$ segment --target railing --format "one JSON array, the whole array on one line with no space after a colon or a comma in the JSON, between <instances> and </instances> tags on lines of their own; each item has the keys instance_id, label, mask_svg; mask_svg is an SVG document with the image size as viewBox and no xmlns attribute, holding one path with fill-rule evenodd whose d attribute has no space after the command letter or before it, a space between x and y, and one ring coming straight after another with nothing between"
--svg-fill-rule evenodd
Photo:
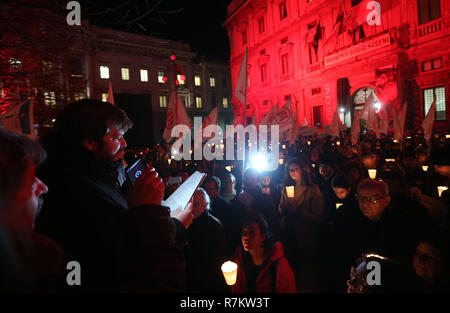
<instances>
[{"instance_id":1,"label":"railing","mask_svg":"<svg viewBox=\"0 0 450 313\"><path fill-rule=\"evenodd\" d=\"M321 70L323 67L323 61L321 62L319 62L312 65L309 65L309 72L315 72Z\"/></svg>"},{"instance_id":2,"label":"railing","mask_svg":"<svg viewBox=\"0 0 450 313\"><path fill-rule=\"evenodd\" d=\"M439 32L442 30L442 18L438 18L440 19L437 19L422 25L419 25L416 29L415 37L421 37L429 35L434 33Z\"/></svg>"}]
</instances>

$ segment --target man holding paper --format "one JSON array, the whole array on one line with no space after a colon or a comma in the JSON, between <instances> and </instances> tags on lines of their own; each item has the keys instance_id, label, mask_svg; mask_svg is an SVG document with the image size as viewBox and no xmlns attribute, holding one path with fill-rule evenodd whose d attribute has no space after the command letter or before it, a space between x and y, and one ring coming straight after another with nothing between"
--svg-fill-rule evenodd
<instances>
[{"instance_id":1,"label":"man holding paper","mask_svg":"<svg viewBox=\"0 0 450 313\"><path fill-rule=\"evenodd\" d=\"M55 125L44 144L48 154L48 158L42 169L42 179L49 187L50 191L45 198L44 206L36 222L36 230L50 237L59 243L72 260L79 262L81 269L81 284L78 291L126 291L181 292L185 290L185 264L181 250L176 246L175 235L181 236L192 220L191 205L184 210L170 210L162 205L164 186L162 180L154 169L145 169L127 194L123 191L123 174L122 158L127 145L123 136L133 125L124 111L110 103L90 99L76 102L66 106L56 120Z\"/></svg>"}]
</instances>

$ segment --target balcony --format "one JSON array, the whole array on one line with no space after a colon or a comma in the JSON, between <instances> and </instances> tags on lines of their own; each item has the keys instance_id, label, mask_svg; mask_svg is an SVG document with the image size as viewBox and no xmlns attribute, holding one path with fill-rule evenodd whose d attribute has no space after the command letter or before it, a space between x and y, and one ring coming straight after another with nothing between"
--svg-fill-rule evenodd
<instances>
[{"instance_id":1,"label":"balcony","mask_svg":"<svg viewBox=\"0 0 450 313\"><path fill-rule=\"evenodd\" d=\"M316 72L323 69L323 65L324 65L323 61L319 62L318 62L308 66L308 73L309 71L311 73Z\"/></svg>"},{"instance_id":2,"label":"balcony","mask_svg":"<svg viewBox=\"0 0 450 313\"><path fill-rule=\"evenodd\" d=\"M420 41L427 40L434 35L438 36L443 34L443 29L445 24L442 17L441 18L434 20L422 25L413 26L411 30L410 28L411 34L411 39L413 40Z\"/></svg>"}]
</instances>

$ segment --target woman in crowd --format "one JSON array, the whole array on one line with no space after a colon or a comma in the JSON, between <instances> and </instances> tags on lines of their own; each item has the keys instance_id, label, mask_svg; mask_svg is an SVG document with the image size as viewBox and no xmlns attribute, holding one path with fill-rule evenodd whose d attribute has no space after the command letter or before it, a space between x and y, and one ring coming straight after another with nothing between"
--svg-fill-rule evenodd
<instances>
[{"instance_id":1,"label":"woman in crowd","mask_svg":"<svg viewBox=\"0 0 450 313\"><path fill-rule=\"evenodd\" d=\"M236 250L235 261L238 265L237 279L235 284L232 288L233 293L292 293L296 292L295 280L294 275L288 261L284 256L283 246L281 242L273 242L269 236L267 224L262 216L257 215L255 216L247 216L244 221L242 232L242 245Z\"/></svg>"},{"instance_id":2,"label":"woman in crowd","mask_svg":"<svg viewBox=\"0 0 450 313\"><path fill-rule=\"evenodd\" d=\"M324 216L324 201L322 195L318 186L312 183L307 173L305 161L299 159L294 159L289 162L287 167L288 172L285 183L283 187L279 207L279 211L281 215L281 239L286 248L287 258L292 265L296 276L297 286L300 291L314 292L319 290L319 280L317 279L320 267L318 258L320 245L321 230L321 226ZM294 185L294 197L288 197L286 190L287 185Z\"/></svg>"}]
</instances>

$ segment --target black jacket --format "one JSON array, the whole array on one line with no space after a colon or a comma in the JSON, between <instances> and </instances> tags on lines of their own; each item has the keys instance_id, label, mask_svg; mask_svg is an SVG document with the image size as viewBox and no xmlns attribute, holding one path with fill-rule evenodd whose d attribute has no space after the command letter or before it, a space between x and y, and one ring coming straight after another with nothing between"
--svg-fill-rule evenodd
<instances>
[{"instance_id":1,"label":"black jacket","mask_svg":"<svg viewBox=\"0 0 450 313\"><path fill-rule=\"evenodd\" d=\"M224 292L229 291L222 274L221 270L221 266L226 260L225 238L224 229L220 221L206 210L201 216L194 220L187 231L188 235L188 242L185 251L187 270L187 292L201 292L205 293L214 292Z\"/></svg>"},{"instance_id":2,"label":"black jacket","mask_svg":"<svg viewBox=\"0 0 450 313\"><path fill-rule=\"evenodd\" d=\"M75 156L68 155L58 158L56 154L49 153L48 162L44 166L41 176L43 180L49 187L49 191L44 200L44 204L41 213L36 221L36 230L41 233L50 237L62 246L70 260L77 261L81 264L81 291L109 291L114 290L116 285L115 277L125 269L116 266L122 266L122 262L117 263L117 250L122 249L127 240L134 239L124 228L147 229L139 235L145 237L155 236L160 240L145 247L146 251L131 251L131 248L126 251L136 257L140 254L155 253L162 255L154 257L157 260L165 258L164 253L172 253L173 265L182 271L183 265L183 260L175 246L174 240L166 238L174 237L175 228L170 219L168 211L158 206L158 212L150 212L156 208L148 207L128 210L128 204L117 182L119 164L105 164L96 160L88 150L85 149ZM142 270L153 270L162 264L157 262L149 263ZM130 247L138 247L140 243L131 242ZM184 285L184 282L176 282L176 286ZM142 221L134 216L143 215ZM158 227L157 233L152 227ZM142 223L148 223L145 228ZM148 284L155 284L151 280Z\"/></svg>"}]
</instances>

